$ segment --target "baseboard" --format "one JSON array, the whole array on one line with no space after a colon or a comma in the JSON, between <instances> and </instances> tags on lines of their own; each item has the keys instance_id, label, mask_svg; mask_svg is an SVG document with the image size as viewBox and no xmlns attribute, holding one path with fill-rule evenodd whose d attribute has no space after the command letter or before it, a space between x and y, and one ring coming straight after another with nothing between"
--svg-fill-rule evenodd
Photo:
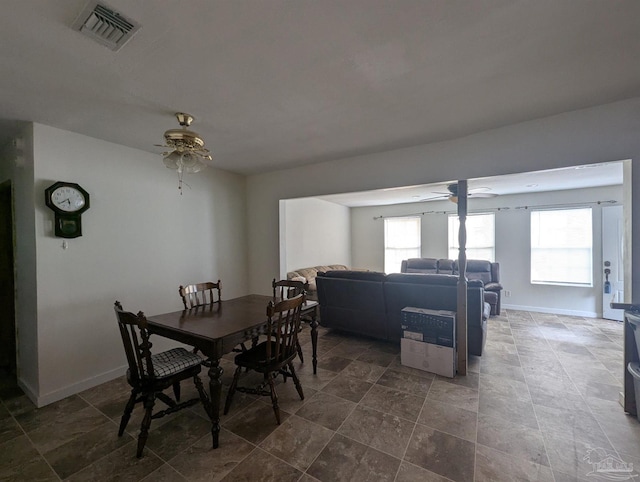
<instances>
[{"instance_id":1,"label":"baseboard","mask_svg":"<svg viewBox=\"0 0 640 482\"><path fill-rule=\"evenodd\" d=\"M502 307L508 310L509 309L521 311L527 311L543 313L558 314L570 316L575 316L591 318L600 318L603 316L601 314L594 312L586 311L570 310L554 308L539 307L533 306L512 305L503 303Z\"/></svg>"},{"instance_id":2,"label":"baseboard","mask_svg":"<svg viewBox=\"0 0 640 482\"><path fill-rule=\"evenodd\" d=\"M17 380L17 384L19 387L32 402L37 405L36 400L37 402L37 396L35 390L23 380L19 378Z\"/></svg>"},{"instance_id":3,"label":"baseboard","mask_svg":"<svg viewBox=\"0 0 640 482\"><path fill-rule=\"evenodd\" d=\"M25 391L25 393L36 405L39 408L83 391L122 376L126 372L127 366L122 366L101 374L97 376L86 379L68 386L43 395L36 396L30 389L28 394L27 390L23 388L21 383L19 382L20 387Z\"/></svg>"}]
</instances>

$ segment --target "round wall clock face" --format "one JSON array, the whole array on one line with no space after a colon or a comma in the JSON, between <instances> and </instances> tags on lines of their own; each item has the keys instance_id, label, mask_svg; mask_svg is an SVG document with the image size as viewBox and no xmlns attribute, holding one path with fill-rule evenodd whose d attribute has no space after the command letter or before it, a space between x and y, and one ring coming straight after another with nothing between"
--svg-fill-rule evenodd
<instances>
[{"instance_id":1,"label":"round wall clock face","mask_svg":"<svg viewBox=\"0 0 640 482\"><path fill-rule=\"evenodd\" d=\"M62 211L69 212L75 212L80 210L85 206L86 200L84 194L76 188L68 186L60 186L51 193L51 201L53 205Z\"/></svg>"}]
</instances>

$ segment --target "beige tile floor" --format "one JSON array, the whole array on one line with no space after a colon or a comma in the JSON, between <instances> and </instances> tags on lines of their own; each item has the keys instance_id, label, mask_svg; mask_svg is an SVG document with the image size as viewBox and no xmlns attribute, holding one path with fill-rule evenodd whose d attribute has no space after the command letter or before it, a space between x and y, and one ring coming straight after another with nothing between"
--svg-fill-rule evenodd
<instances>
[{"instance_id":1,"label":"beige tile floor","mask_svg":"<svg viewBox=\"0 0 640 482\"><path fill-rule=\"evenodd\" d=\"M123 438L117 438L117 426L129 391L123 377L38 410L24 396L7 386L0 391L0 480L116 480L175 481L185 480L364 481L497 481L502 480L575 481L607 480L604 473L594 470L596 463L611 455L640 469L640 422L624 414L617 401L623 373L621 324L605 320L513 311L491 318L485 355L471 359L469 376L449 379L401 366L398 346L322 330L319 342L320 363L317 376L311 373L309 330L301 336L308 363L296 362L305 393L305 401L300 401L291 382L278 386L283 417L281 426L276 425L269 399L238 395L228 416L223 416L220 449L211 450L210 426L200 406L154 421L143 459L135 459L135 441L140 420L138 407ZM227 386L234 368L230 357L223 360L224 382ZM195 391L183 384L186 397Z\"/></svg>"}]
</instances>

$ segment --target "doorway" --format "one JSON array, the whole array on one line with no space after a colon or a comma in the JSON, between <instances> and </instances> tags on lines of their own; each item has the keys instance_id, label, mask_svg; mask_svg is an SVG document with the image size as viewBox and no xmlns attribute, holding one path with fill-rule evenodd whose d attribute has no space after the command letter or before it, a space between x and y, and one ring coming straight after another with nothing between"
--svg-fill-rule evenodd
<instances>
[{"instance_id":1,"label":"doorway","mask_svg":"<svg viewBox=\"0 0 640 482\"><path fill-rule=\"evenodd\" d=\"M12 185L10 180L0 184L0 287L0 344L0 377L15 380L17 371L16 362L16 340L15 307L14 264L14 226Z\"/></svg>"}]
</instances>

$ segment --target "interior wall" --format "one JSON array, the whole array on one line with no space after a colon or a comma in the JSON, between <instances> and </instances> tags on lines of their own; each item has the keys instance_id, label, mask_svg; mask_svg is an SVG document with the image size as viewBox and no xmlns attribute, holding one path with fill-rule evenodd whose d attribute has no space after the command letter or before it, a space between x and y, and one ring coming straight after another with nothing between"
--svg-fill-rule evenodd
<instances>
[{"instance_id":1,"label":"interior wall","mask_svg":"<svg viewBox=\"0 0 640 482\"><path fill-rule=\"evenodd\" d=\"M285 262L280 271L281 279L286 279L286 272L301 268L321 265L338 264L351 265L351 242L350 211L348 207L317 199L303 199L281 200L282 208L280 219L281 231L281 255Z\"/></svg>"},{"instance_id":2,"label":"interior wall","mask_svg":"<svg viewBox=\"0 0 640 482\"><path fill-rule=\"evenodd\" d=\"M567 204L614 200L618 203L623 202L623 189L621 185L597 188L502 196L490 199L469 199L468 206L470 213L486 210L495 214L496 261L500 262L501 284L512 293L507 299L503 291L502 305L507 308L569 314L580 316L600 316L602 311L602 257L601 205L592 205L593 221L593 274L594 284L592 288L580 287L540 285L530 283L530 210L515 207L555 204ZM396 216L433 211L438 213L421 215L422 257L448 258L448 214L456 214L456 207L447 201L395 205L352 208L352 249L354 265L383 272L384 262L384 224L382 219L373 219L379 216Z\"/></svg>"},{"instance_id":3,"label":"interior wall","mask_svg":"<svg viewBox=\"0 0 640 482\"><path fill-rule=\"evenodd\" d=\"M114 300L120 300L126 310L143 311L148 315L182 309L177 286L184 284L221 279L223 297L230 298L247 294L245 177L209 168L196 175L186 175L184 181L191 187L185 187L182 196L177 189L177 172L164 168L160 156L42 125L34 124L34 170L31 209L35 198L35 239L37 254L37 308L39 372L39 387L34 395L40 406L124 374L125 357L113 310ZM67 240L65 250L62 239L53 236L53 212L44 205L44 189L56 181L78 182L90 195L90 209L82 215L83 236ZM154 349L159 350L176 344L156 337Z\"/></svg>"},{"instance_id":4,"label":"interior wall","mask_svg":"<svg viewBox=\"0 0 640 482\"><path fill-rule=\"evenodd\" d=\"M15 301L17 341L17 374L18 382L27 393L38 393L39 386L38 373L38 352L37 301L35 224L35 213L33 207L33 201L36 195L34 190L33 131L33 124L24 124L17 135L10 144L4 147L0 156L0 182L10 179L13 183L15 244L14 251L16 297Z\"/></svg>"},{"instance_id":5,"label":"interior wall","mask_svg":"<svg viewBox=\"0 0 640 482\"><path fill-rule=\"evenodd\" d=\"M623 218L625 237L623 245L623 252L625 257L624 274L625 289L624 296L624 302L629 304L634 302L638 305L640 298L640 279L635 283L636 287L634 288L633 283L633 272L640 273L640 252L634 252L633 245L633 239L638 240L640 235L640 221L633 225L634 216L639 219L638 210L634 213L633 206L634 195L632 186L636 186L636 190L635 194L636 204L640 201L640 193L637 192L637 186L640 185L640 168L632 169L633 161L627 160L623 162L623 193L624 199L623 214ZM636 245L640 244L636 240Z\"/></svg>"},{"instance_id":6,"label":"interior wall","mask_svg":"<svg viewBox=\"0 0 640 482\"><path fill-rule=\"evenodd\" d=\"M250 289L254 292L263 292L273 272L278 269L279 232L276 227L279 213L278 202L283 197L305 197L447 181L453 179L468 179L627 159L633 159L632 204L640 203L640 98L635 98L624 101L508 126L449 141L384 152L250 176L247 182L249 241L249 262L252 272ZM632 243L632 260L631 272L640 272L640 243ZM640 239L640 210L633 210L631 222L633 239ZM640 284L634 284L632 298L640 300ZM354 264L359 263L353 255Z\"/></svg>"}]
</instances>

